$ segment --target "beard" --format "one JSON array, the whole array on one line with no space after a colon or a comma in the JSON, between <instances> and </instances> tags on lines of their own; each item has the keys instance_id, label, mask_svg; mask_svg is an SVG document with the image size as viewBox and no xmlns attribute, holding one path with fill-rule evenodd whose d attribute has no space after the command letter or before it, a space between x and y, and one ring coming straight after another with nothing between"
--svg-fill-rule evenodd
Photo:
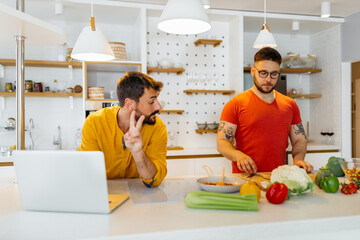
<instances>
[{"instance_id":1,"label":"beard","mask_svg":"<svg viewBox=\"0 0 360 240\"><path fill-rule=\"evenodd\" d=\"M135 115L135 119L137 122L139 118L143 115L145 116L145 118L143 122L144 123L151 125L154 125L156 123L156 119L155 115L160 112L157 110L150 114L151 115L146 115L142 113L142 112L137 109L134 111L136 112Z\"/></svg>"},{"instance_id":2,"label":"beard","mask_svg":"<svg viewBox=\"0 0 360 240\"><path fill-rule=\"evenodd\" d=\"M277 81L270 89L266 90L262 87L255 76L254 77L254 83L257 89L261 92L267 94L267 93L271 93L274 89L276 87Z\"/></svg>"}]
</instances>

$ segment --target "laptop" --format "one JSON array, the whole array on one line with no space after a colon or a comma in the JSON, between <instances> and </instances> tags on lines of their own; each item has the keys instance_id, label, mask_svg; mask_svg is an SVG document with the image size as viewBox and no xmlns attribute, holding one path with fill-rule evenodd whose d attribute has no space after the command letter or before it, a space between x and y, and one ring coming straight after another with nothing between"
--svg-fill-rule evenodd
<instances>
[{"instance_id":1,"label":"laptop","mask_svg":"<svg viewBox=\"0 0 360 240\"><path fill-rule=\"evenodd\" d=\"M14 164L21 201L22 205L25 210L41 211L68 212L95 213L109 213L129 198L129 195L117 194L108 194L104 155L99 151L14 151Z\"/></svg>"}]
</instances>

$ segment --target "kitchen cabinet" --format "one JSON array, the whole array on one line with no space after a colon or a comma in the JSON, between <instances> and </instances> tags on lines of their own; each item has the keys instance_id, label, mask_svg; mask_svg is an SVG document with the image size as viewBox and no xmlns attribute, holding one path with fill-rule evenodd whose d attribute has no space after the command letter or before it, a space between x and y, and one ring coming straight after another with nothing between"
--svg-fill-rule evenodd
<instances>
[{"instance_id":1,"label":"kitchen cabinet","mask_svg":"<svg viewBox=\"0 0 360 240\"><path fill-rule=\"evenodd\" d=\"M311 152L306 154L305 159L308 162L313 165L315 171L316 170L317 170L323 166L325 166L326 165L328 160L331 156L340 157L341 157L341 152L337 151L320 151L316 152L312 153ZM288 154L288 163L289 165L293 164L293 159L291 154Z\"/></svg>"},{"instance_id":2,"label":"kitchen cabinet","mask_svg":"<svg viewBox=\"0 0 360 240\"><path fill-rule=\"evenodd\" d=\"M221 175L221 170L224 165L225 169L225 174L231 174L232 170L231 161L223 157L214 157L210 158L205 156L200 158L195 158L173 159L167 160L167 168L168 170L167 177L171 177L189 175L206 175L206 171L201 167L205 165L212 169L215 175Z\"/></svg>"}]
</instances>

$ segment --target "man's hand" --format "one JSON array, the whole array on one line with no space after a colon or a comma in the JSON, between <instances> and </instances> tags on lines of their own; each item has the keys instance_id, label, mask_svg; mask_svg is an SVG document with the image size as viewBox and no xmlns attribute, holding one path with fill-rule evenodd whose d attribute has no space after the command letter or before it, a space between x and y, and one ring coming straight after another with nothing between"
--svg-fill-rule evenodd
<instances>
[{"instance_id":1,"label":"man's hand","mask_svg":"<svg viewBox=\"0 0 360 240\"><path fill-rule=\"evenodd\" d=\"M243 171L247 173L257 172L257 167L255 163L252 159L252 158L247 155L243 154L242 156L237 159L237 165L240 171Z\"/></svg>"},{"instance_id":2,"label":"man's hand","mask_svg":"<svg viewBox=\"0 0 360 240\"><path fill-rule=\"evenodd\" d=\"M125 135L124 134L124 139L126 147L130 150L133 155L137 153L142 150L143 145L142 144L142 140L141 129L145 116L143 115L139 118L137 122L135 120L135 111L132 111L131 115L130 116L130 125L129 129Z\"/></svg>"},{"instance_id":3,"label":"man's hand","mask_svg":"<svg viewBox=\"0 0 360 240\"><path fill-rule=\"evenodd\" d=\"M294 160L294 165L298 166L298 167L302 168L308 173L312 171L313 170L313 166L309 163L303 160Z\"/></svg>"}]
</instances>

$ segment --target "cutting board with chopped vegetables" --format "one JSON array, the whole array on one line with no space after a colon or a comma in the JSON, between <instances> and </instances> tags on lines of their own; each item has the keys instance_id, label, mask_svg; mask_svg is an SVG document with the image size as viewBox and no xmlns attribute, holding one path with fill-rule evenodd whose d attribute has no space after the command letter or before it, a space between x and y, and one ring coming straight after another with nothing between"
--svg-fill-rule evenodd
<instances>
[{"instance_id":1,"label":"cutting board with chopped vegetables","mask_svg":"<svg viewBox=\"0 0 360 240\"><path fill-rule=\"evenodd\" d=\"M244 173L240 173L239 172L238 177L248 181L262 182L265 181L270 182L271 172L259 172L254 174Z\"/></svg>"}]
</instances>

